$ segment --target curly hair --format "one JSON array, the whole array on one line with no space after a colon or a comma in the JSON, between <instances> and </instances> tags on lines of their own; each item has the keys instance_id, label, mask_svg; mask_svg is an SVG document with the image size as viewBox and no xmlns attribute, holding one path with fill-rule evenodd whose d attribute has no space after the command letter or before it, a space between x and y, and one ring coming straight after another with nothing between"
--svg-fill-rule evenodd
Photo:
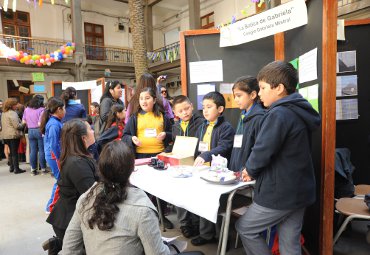
<instances>
[{"instance_id":1,"label":"curly hair","mask_svg":"<svg viewBox=\"0 0 370 255\"><path fill-rule=\"evenodd\" d=\"M101 179L97 185L96 185L90 190L82 204L80 211L83 216L88 214L88 220L83 223L87 223L90 229L93 229L96 224L99 230L106 231L113 228L117 213L119 212L119 208L117 204L122 203L127 197L127 188L129 185L129 178L134 168L135 157L132 151L127 145L120 141L112 141L105 146L101 152L98 167ZM93 201L92 206L87 209L87 205Z\"/></svg>"}]
</instances>

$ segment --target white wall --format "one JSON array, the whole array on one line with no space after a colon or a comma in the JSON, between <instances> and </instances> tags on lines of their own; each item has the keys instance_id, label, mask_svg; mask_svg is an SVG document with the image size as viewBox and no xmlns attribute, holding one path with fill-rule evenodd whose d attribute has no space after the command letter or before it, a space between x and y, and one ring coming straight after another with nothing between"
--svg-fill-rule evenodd
<instances>
[{"instance_id":1,"label":"white wall","mask_svg":"<svg viewBox=\"0 0 370 255\"><path fill-rule=\"evenodd\" d=\"M98 4L93 1L82 1L82 23L87 22L102 25L104 26L104 41L106 46L131 47L132 43L131 34L129 34L128 23L128 19L124 18L128 16L128 9L127 5L118 2L110 1ZM31 27L31 33L32 37L46 38L72 41L72 24L67 19L67 14L72 12L69 7L62 5L54 5L48 4L44 1L43 6L34 8L33 1L29 4L25 1L17 1L17 10L28 12L30 13ZM118 17L120 17L126 28L124 32L115 32L115 26L118 22Z\"/></svg>"}]
</instances>

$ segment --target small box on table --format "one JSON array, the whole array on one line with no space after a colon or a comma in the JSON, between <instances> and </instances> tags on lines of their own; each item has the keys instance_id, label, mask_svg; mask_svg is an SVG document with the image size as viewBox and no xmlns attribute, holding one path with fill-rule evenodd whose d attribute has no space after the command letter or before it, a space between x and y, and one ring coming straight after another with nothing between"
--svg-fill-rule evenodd
<instances>
[{"instance_id":1,"label":"small box on table","mask_svg":"<svg viewBox=\"0 0 370 255\"><path fill-rule=\"evenodd\" d=\"M193 165L194 161L194 156L197 144L198 144L198 138L194 137L176 136L175 142L171 153L162 153L158 155L157 154L158 160L159 159L165 162L163 163L170 164L171 166L182 165Z\"/></svg>"}]
</instances>

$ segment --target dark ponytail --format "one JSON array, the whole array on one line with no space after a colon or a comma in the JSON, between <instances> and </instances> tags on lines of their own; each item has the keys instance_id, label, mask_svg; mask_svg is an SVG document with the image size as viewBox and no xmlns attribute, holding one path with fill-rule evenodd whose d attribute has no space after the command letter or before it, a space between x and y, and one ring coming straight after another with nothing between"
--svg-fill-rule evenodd
<instances>
[{"instance_id":1,"label":"dark ponytail","mask_svg":"<svg viewBox=\"0 0 370 255\"><path fill-rule=\"evenodd\" d=\"M67 106L68 102L68 100L73 99L75 99L77 95L77 92L75 88L71 87L67 87L65 91L63 91L60 97L63 101L65 106Z\"/></svg>"},{"instance_id":2,"label":"dark ponytail","mask_svg":"<svg viewBox=\"0 0 370 255\"><path fill-rule=\"evenodd\" d=\"M92 188L83 202L81 210L83 214L91 210L91 213L87 214L88 216L87 222L90 229L93 229L96 224L99 230L105 231L113 228L117 213L119 212L119 208L117 204L122 203L127 197L127 188L129 185L129 179L134 167L135 157L131 150L127 145L120 141L112 141L105 146L100 155L99 164L99 169L101 176L101 180L98 185L97 185ZM95 200L90 208L86 208L87 204L93 199L93 194L96 194Z\"/></svg>"},{"instance_id":3,"label":"dark ponytail","mask_svg":"<svg viewBox=\"0 0 370 255\"><path fill-rule=\"evenodd\" d=\"M48 100L47 105L42 115L40 125L40 130L42 134L45 134L45 128L47 123L50 118L50 115L55 113L58 109L59 108L63 108L64 106L63 102L62 100L55 97L52 97Z\"/></svg>"},{"instance_id":4,"label":"dark ponytail","mask_svg":"<svg viewBox=\"0 0 370 255\"><path fill-rule=\"evenodd\" d=\"M258 82L256 78L251 76L243 76L236 79L232 88L233 92L234 92L235 89L238 89L247 93L247 94L251 94L254 90L255 91L257 95L254 101L257 102L259 101L259 95L258 97L259 90L259 86Z\"/></svg>"}]
</instances>

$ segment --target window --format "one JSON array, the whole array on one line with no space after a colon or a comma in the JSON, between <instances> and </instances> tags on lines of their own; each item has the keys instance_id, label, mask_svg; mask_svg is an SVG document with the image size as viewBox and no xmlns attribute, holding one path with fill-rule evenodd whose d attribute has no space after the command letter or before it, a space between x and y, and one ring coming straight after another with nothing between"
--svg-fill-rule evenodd
<instances>
[{"instance_id":1,"label":"window","mask_svg":"<svg viewBox=\"0 0 370 255\"><path fill-rule=\"evenodd\" d=\"M214 12L212 12L210 13L205 15L201 17L201 28L204 29L213 28L214 26Z\"/></svg>"},{"instance_id":2,"label":"window","mask_svg":"<svg viewBox=\"0 0 370 255\"><path fill-rule=\"evenodd\" d=\"M29 14L30 13L18 11L14 12L10 11L4 12L3 10L1 11L2 19L3 33L7 35L19 36L24 37L31 37L30 17ZM18 50L28 51L29 48L31 48L31 43L28 39L22 38L15 41L16 46L13 41L4 42L10 47L14 47Z\"/></svg>"},{"instance_id":3,"label":"window","mask_svg":"<svg viewBox=\"0 0 370 255\"><path fill-rule=\"evenodd\" d=\"M86 52L86 58L92 60L103 60L105 59L104 38L104 26L90 23L84 23L85 36Z\"/></svg>"}]
</instances>

